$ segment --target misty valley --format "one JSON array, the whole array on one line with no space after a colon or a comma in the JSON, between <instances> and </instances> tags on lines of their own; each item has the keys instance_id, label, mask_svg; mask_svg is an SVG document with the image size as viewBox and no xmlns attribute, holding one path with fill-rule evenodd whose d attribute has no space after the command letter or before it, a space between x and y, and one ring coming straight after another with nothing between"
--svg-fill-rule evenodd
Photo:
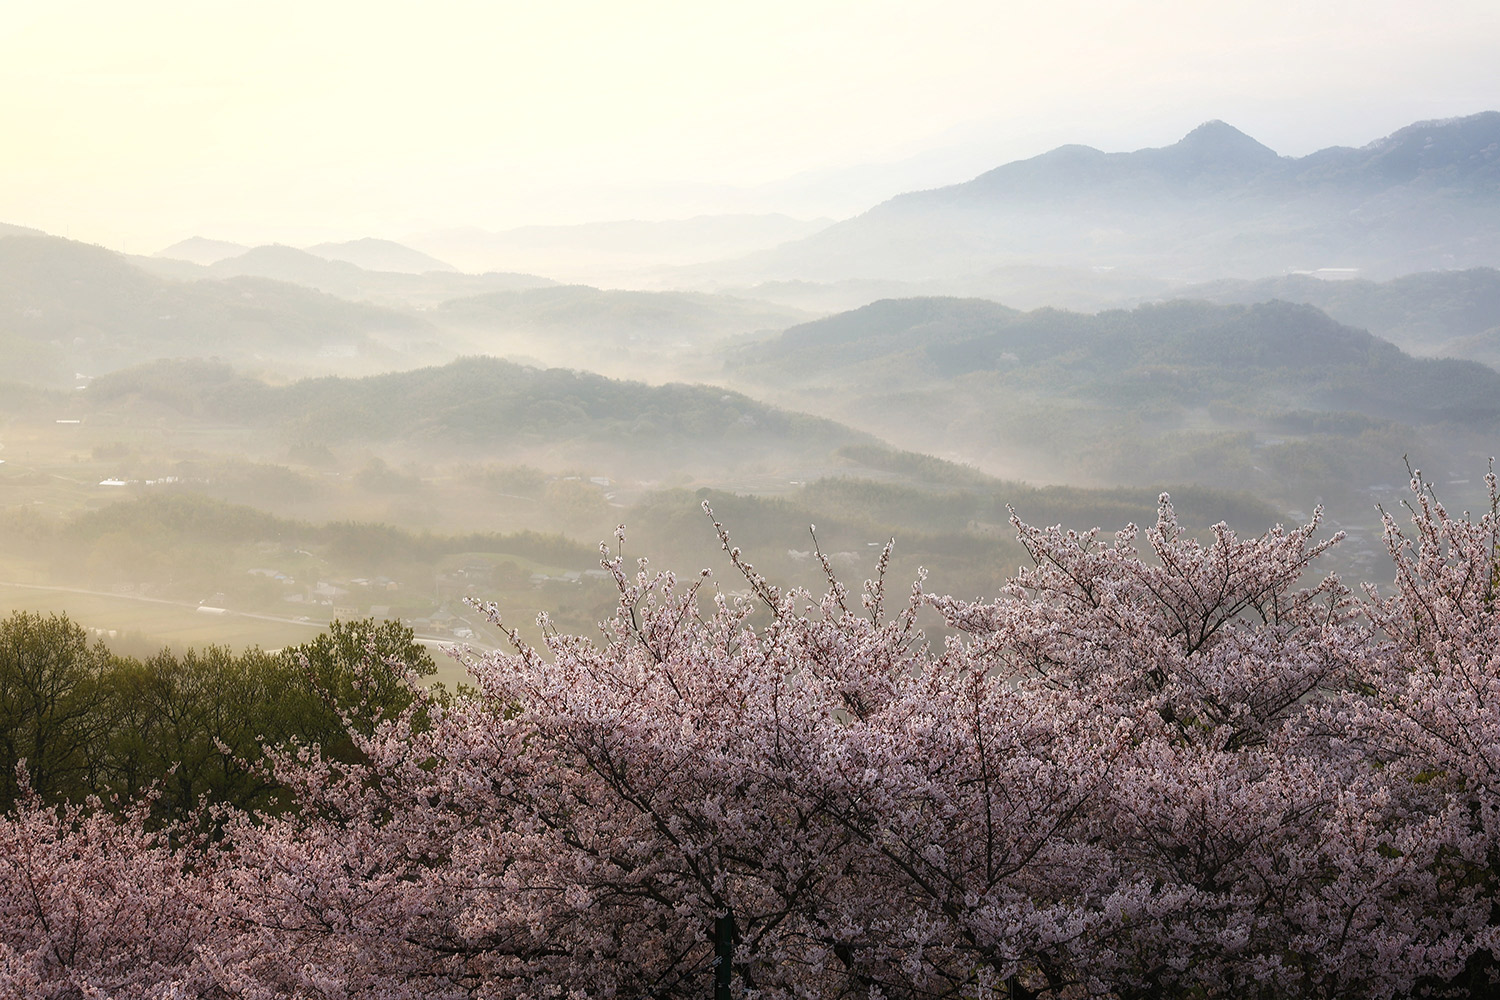
<instances>
[{"instance_id":1,"label":"misty valley","mask_svg":"<svg viewBox=\"0 0 1500 1000\"><path fill-rule=\"evenodd\" d=\"M770 215L435 233L421 240L250 246L203 233L147 257L0 224L0 807L66 817L52 833L0 830L6 850L107 869L110 814L140 838L141 871L121 879L163 899L235 898L233 919L151 902L162 932L95 943L98 968L126 961L203 996L882 996L1113 997L1493 995L1496 867L1493 747L1481 718L1497 705L1493 456L1500 441L1500 111L1412 125L1362 146L1284 157L1221 121L1167 146L1120 154L1069 145L947 187L902 194L841 222ZM28 658L49 644L74 651L68 690L29 700ZM1406 681L1444 685L1487 692L1453 728ZM304 881L262 894L241 859ZM59 996L156 996L146 979ZM168 938L212 937L235 931L211 961ZM539 791L526 782L562 758L575 776ZM46 810L91 795L120 796L97 813ZM506 863L487 856L478 829L506 829ZM676 814L671 782L713 791ZM523 883L546 904L494 901ZM1210 814L1240 816L1253 830L1218 828ZM0 936L0 984L18 954ZM119 804L157 780L148 805ZM867 903L890 896L890 926Z\"/></svg>"},{"instance_id":2,"label":"misty valley","mask_svg":"<svg viewBox=\"0 0 1500 1000\"><path fill-rule=\"evenodd\" d=\"M1206 125L1172 148L1108 155L1060 150L943 191L899 198L859 217L735 259L630 272L637 290L607 290L520 273L463 274L430 254L374 239L302 249L194 240L144 259L10 227L0 239L0 364L7 599L17 608L78 607L91 627L152 642L282 645L341 615L415 620L430 639L497 640L462 599L498 600L521 623L545 609L570 629L586 629L613 605L595 547L626 523L632 551L683 572L716 562L717 544L698 506L708 498L781 579L809 583L807 523L856 575L891 536L900 575L924 565L952 593L991 593L1019 561L1006 505L1028 520L1079 527L1149 520L1164 489L1198 530L1223 519L1245 532L1304 517L1319 503L1351 538L1336 554L1349 570L1372 573L1380 562L1376 505L1398 503L1411 461L1458 507L1476 505L1500 415L1500 249L1489 248L1500 114L1403 130L1367 148L1281 159L1225 124ZM1297 205L1296 231L1258 240L1305 267L1284 277L1201 279L1271 266L1214 246L1262 204L1285 206ZM609 242L611 233L562 229L528 236L550 252ZM1129 210L1136 243L1096 240L1089 220ZM1191 268L1161 255L1189 225L1203 234ZM988 257L947 259L982 220ZM713 248L710 219L685 236ZM1429 232L1439 205L1455 231ZM1362 226L1338 221L1352 204Z\"/></svg>"}]
</instances>

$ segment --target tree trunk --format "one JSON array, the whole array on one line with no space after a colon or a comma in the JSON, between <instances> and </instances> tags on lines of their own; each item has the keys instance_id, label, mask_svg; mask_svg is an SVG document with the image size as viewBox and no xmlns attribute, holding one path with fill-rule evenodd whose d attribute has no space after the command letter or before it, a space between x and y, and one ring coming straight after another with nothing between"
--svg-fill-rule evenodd
<instances>
[{"instance_id":1,"label":"tree trunk","mask_svg":"<svg viewBox=\"0 0 1500 1000\"><path fill-rule=\"evenodd\" d=\"M731 1000L731 980L735 933L735 926L732 912L727 912L716 918L714 930L715 943L714 974L714 1000Z\"/></svg>"}]
</instances>

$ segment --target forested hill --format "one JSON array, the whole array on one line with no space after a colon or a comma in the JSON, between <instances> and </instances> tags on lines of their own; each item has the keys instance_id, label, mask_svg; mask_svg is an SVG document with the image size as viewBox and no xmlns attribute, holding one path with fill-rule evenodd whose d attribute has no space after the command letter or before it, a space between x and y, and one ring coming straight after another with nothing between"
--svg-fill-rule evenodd
<instances>
[{"instance_id":1,"label":"forested hill","mask_svg":"<svg viewBox=\"0 0 1500 1000\"><path fill-rule=\"evenodd\" d=\"M1021 313L979 300L928 299L883 301L854 311L790 328L773 340L744 349L735 359L735 370L744 377L766 382L801 381L811 384L860 380L858 372L904 387L987 372L1017 387L1042 394L1146 405L1202 405L1277 399L1292 408L1351 410L1379 418L1490 424L1500 419L1500 373L1468 361L1414 358L1367 332L1339 324L1315 307L1279 302L1222 305L1182 300L1090 315L1050 309Z\"/></svg>"},{"instance_id":2,"label":"forested hill","mask_svg":"<svg viewBox=\"0 0 1500 1000\"><path fill-rule=\"evenodd\" d=\"M774 455L823 454L846 443L870 440L868 436L827 420L788 412L719 388L678 384L652 386L563 369L540 369L486 357L469 357L443 366L355 379L327 377L276 386L240 374L228 364L196 361L163 361L100 377L83 396L95 412L154 411L184 419L277 429L293 440L329 445L377 441L444 453L475 447L490 455L540 447L560 451L586 447L648 453L652 461L686 467L692 461L711 457L719 464L738 464Z\"/></svg>"},{"instance_id":3,"label":"forested hill","mask_svg":"<svg viewBox=\"0 0 1500 1000\"><path fill-rule=\"evenodd\" d=\"M1018 314L987 303L937 299L885 302L790 329L770 341L742 349L730 362L733 379L786 405L821 412L883 436L902 447L937 453L1021 478L1106 484L1187 481L1251 490L1298 507L1316 496L1343 495L1363 506L1366 486L1400 479L1400 455L1455 470L1481 468L1500 425L1500 372L1470 361L1414 358L1368 332L1339 324L1314 307L1278 302L1247 305L1178 301L1090 315L1047 309ZM844 351L842 343L880 343L880 352Z\"/></svg>"},{"instance_id":4,"label":"forested hill","mask_svg":"<svg viewBox=\"0 0 1500 1000\"><path fill-rule=\"evenodd\" d=\"M1500 368L1500 271L1489 267L1464 270L1440 270L1407 275L1382 282L1361 279L1325 280L1311 275L1295 274L1252 281L1219 281L1183 289L1182 296L1224 303L1250 303L1277 299L1314 305L1341 322L1365 329L1415 354L1465 358Z\"/></svg>"}]
</instances>

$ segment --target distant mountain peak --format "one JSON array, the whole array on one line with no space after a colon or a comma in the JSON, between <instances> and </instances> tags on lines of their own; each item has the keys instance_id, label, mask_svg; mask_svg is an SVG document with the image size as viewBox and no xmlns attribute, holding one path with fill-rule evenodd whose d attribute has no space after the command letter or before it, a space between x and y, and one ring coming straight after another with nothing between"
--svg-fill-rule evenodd
<instances>
[{"instance_id":1,"label":"distant mountain peak","mask_svg":"<svg viewBox=\"0 0 1500 1000\"><path fill-rule=\"evenodd\" d=\"M1241 141L1256 142L1252 138L1240 130L1220 119L1211 119L1201 124L1189 132L1181 142L1223 141L1227 139Z\"/></svg>"},{"instance_id":2,"label":"distant mountain peak","mask_svg":"<svg viewBox=\"0 0 1500 1000\"><path fill-rule=\"evenodd\" d=\"M154 257L186 261L204 266L209 266L223 260L245 253L250 248L241 244L197 236L193 236L155 253Z\"/></svg>"},{"instance_id":3,"label":"distant mountain peak","mask_svg":"<svg viewBox=\"0 0 1500 1000\"><path fill-rule=\"evenodd\" d=\"M1187 155L1202 165L1211 162L1239 165L1266 165L1281 159L1276 152L1228 123L1215 119L1199 125L1178 142L1165 149Z\"/></svg>"}]
</instances>

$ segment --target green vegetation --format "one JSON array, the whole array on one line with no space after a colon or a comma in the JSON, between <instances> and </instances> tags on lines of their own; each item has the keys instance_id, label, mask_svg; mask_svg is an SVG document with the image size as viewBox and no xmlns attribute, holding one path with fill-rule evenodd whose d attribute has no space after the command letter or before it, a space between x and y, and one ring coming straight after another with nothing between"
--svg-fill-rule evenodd
<instances>
[{"instance_id":1,"label":"green vegetation","mask_svg":"<svg viewBox=\"0 0 1500 1000\"><path fill-rule=\"evenodd\" d=\"M435 665L409 629L392 622L333 622L328 631L307 643L271 654L254 647L237 654L219 645L178 654L167 648L141 659L114 654L66 616L17 612L0 621L0 813L13 807L20 793L17 766L23 762L29 787L46 801L81 800L87 795L127 799L152 786L159 792L158 809L168 818L190 812L202 798L251 810L273 806L279 787L258 765L262 747L295 740L317 744L341 760L357 758L339 711L361 703L390 714L410 704L411 694L398 671L382 674L375 686L355 686L356 665L370 657L428 677Z\"/></svg>"}]
</instances>

